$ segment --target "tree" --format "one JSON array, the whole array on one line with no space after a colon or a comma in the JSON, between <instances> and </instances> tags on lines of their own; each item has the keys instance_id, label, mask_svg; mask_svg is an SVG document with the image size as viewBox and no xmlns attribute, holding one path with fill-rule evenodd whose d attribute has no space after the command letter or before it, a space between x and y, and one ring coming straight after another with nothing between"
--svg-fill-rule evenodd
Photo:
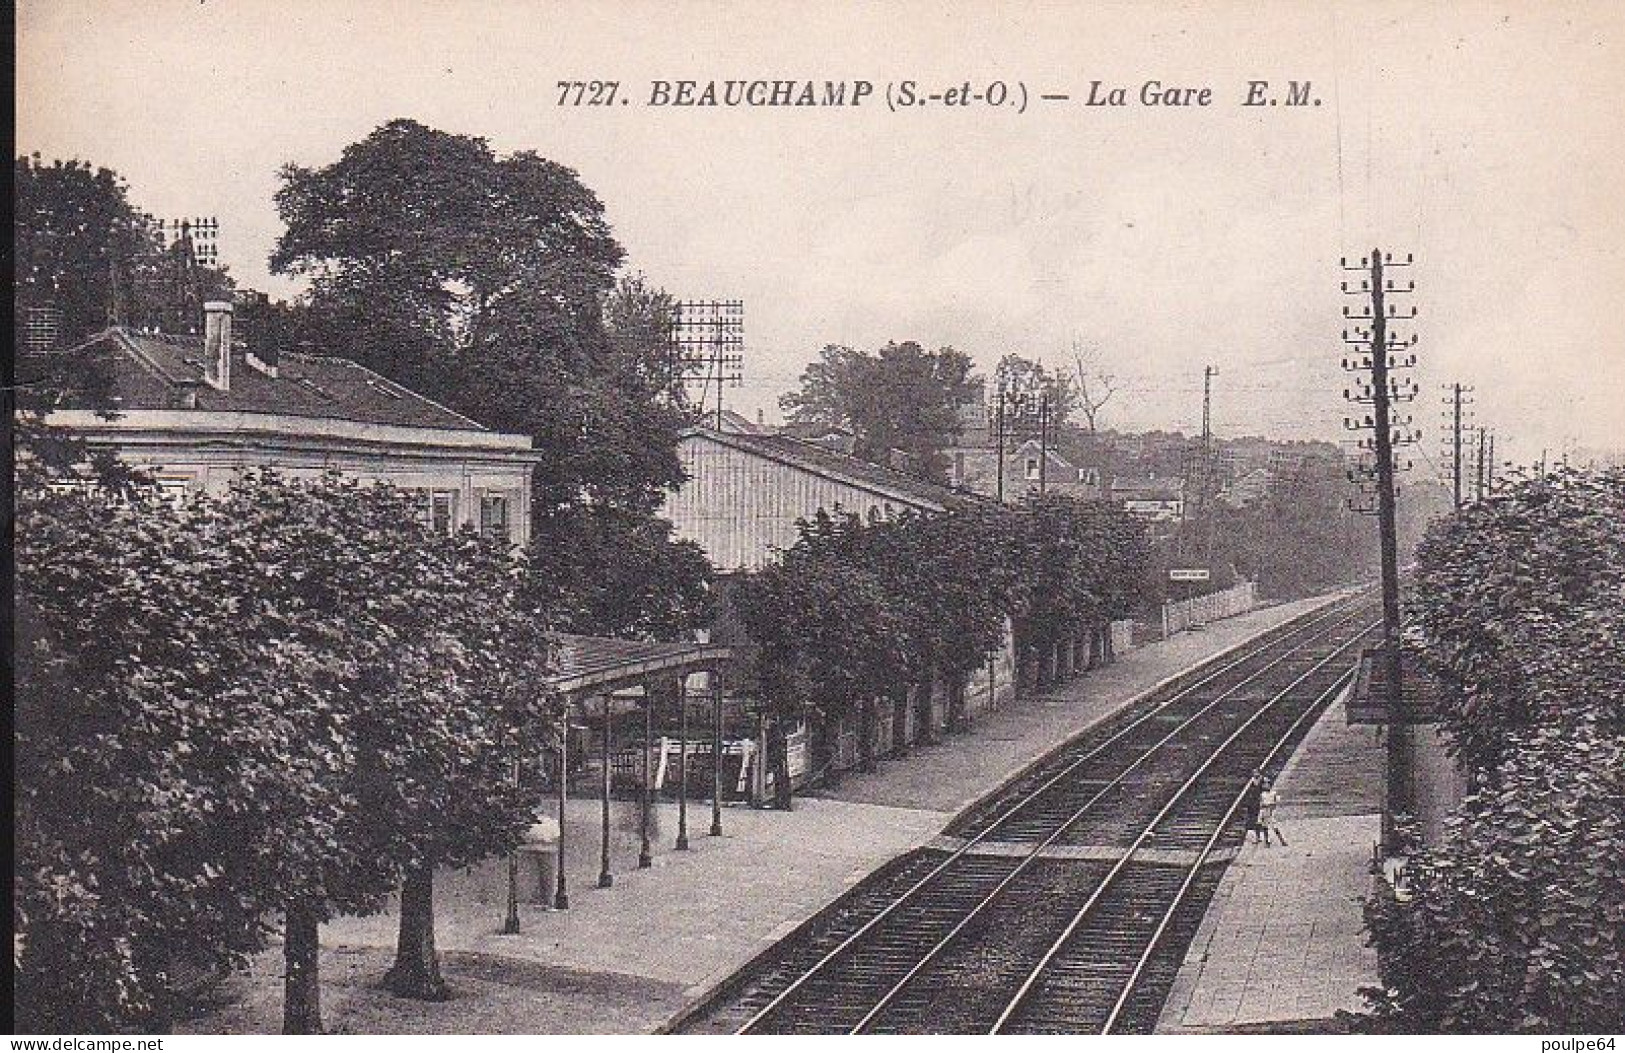
<instances>
[{"instance_id":1,"label":"tree","mask_svg":"<svg viewBox=\"0 0 1625 1053\"><path fill-rule=\"evenodd\" d=\"M547 554L530 562L526 595L551 613L554 626L563 631L588 635L617 636L666 641L684 640L695 627L711 623L716 612L713 597L713 569L698 544L673 538L671 523L660 517L610 506L591 507L541 523L531 546L534 552Z\"/></svg>"},{"instance_id":2,"label":"tree","mask_svg":"<svg viewBox=\"0 0 1625 1053\"><path fill-rule=\"evenodd\" d=\"M1414 619L1423 657L1444 688L1442 724L1469 770L1494 771L1504 752L1509 732L1533 726L1565 727L1595 718L1609 734L1625 732L1625 606L1618 601L1625 587L1625 469L1594 473L1567 469L1524 481L1437 522L1418 550Z\"/></svg>"},{"instance_id":3,"label":"tree","mask_svg":"<svg viewBox=\"0 0 1625 1053\"><path fill-rule=\"evenodd\" d=\"M656 385L612 356L601 310L624 254L612 236L600 202L569 169L525 151L499 159L482 139L443 133L405 119L382 125L324 169L285 166L276 200L286 227L270 260L274 271L310 278L311 337L496 429L531 434L550 458L538 471L537 511L542 518L587 499L654 507L663 488L681 480L671 442L660 441L681 425L680 415L654 404Z\"/></svg>"},{"instance_id":4,"label":"tree","mask_svg":"<svg viewBox=\"0 0 1625 1053\"><path fill-rule=\"evenodd\" d=\"M1377 1014L1362 1025L1378 1030L1536 1032L1617 1029L1625 996L1625 886L1619 863L1625 851L1625 663L1618 644L1625 629L1625 470L1562 471L1520 482L1437 523L1419 549L1410 641L1441 685L1438 716L1472 788L1440 844L1425 846L1405 864L1403 895L1385 888L1367 902L1367 921L1382 964L1383 988L1366 992Z\"/></svg>"},{"instance_id":5,"label":"tree","mask_svg":"<svg viewBox=\"0 0 1625 1053\"><path fill-rule=\"evenodd\" d=\"M16 300L16 346L23 346L24 307L52 307L61 312L60 345L70 346L106 326L116 305L134 298L133 277L137 259L153 250L145 218L129 203L127 186L115 172L77 161L43 163L37 155L16 158L14 169Z\"/></svg>"},{"instance_id":6,"label":"tree","mask_svg":"<svg viewBox=\"0 0 1625 1053\"><path fill-rule=\"evenodd\" d=\"M355 864L342 835L348 755L342 703L356 675L340 616L314 602L285 602L304 577L263 552L296 543L279 530L255 537L268 516L235 523L201 502L178 510L140 494L114 501L83 493L43 490L20 495L18 544L17 807L19 879L13 917L19 934L18 999L35 1029L89 1031L163 1024L171 980L179 969L219 970L261 946L267 919Z\"/></svg>"},{"instance_id":7,"label":"tree","mask_svg":"<svg viewBox=\"0 0 1625 1053\"><path fill-rule=\"evenodd\" d=\"M1097 434L1102 411L1117 390L1116 378L1105 370L1098 347L1087 346L1075 340L1072 345L1075 382L1074 406L1091 437Z\"/></svg>"},{"instance_id":8,"label":"tree","mask_svg":"<svg viewBox=\"0 0 1625 1053\"><path fill-rule=\"evenodd\" d=\"M877 463L893 463L895 450L909 473L940 482L947 478L945 450L959 434L959 408L976 394L973 365L967 355L946 347L930 353L913 341L898 344L893 341L873 354L828 344L802 374L799 390L782 396L780 402L791 424L850 427L856 437L855 455Z\"/></svg>"},{"instance_id":9,"label":"tree","mask_svg":"<svg viewBox=\"0 0 1625 1053\"><path fill-rule=\"evenodd\" d=\"M1104 656L1109 643L1109 621L1130 615L1142 595L1149 564L1149 545L1144 525L1117 506L1101 502L1083 502L1057 493L1031 498L1017 523L1013 541L1019 576L1011 601L1018 651L1034 660L1085 633L1090 634L1090 650Z\"/></svg>"},{"instance_id":10,"label":"tree","mask_svg":"<svg viewBox=\"0 0 1625 1053\"><path fill-rule=\"evenodd\" d=\"M393 631L397 644L392 653L394 685L355 716L352 728L358 744L359 827L378 857L393 860L401 876L401 908L396 961L384 980L394 993L430 1000L449 998L435 950L433 898L435 868L468 865L513 850L535 816L540 793L540 760L559 713L546 684L548 646L540 614L520 604L518 577L504 541L465 529L453 535L420 532L410 559L390 561L391 580L379 582L374 616Z\"/></svg>"},{"instance_id":11,"label":"tree","mask_svg":"<svg viewBox=\"0 0 1625 1053\"><path fill-rule=\"evenodd\" d=\"M964 697L967 680L1003 642L1005 621L1021 572L1012 560L1014 549L1010 542L1015 526L1015 518L1006 510L972 506L949 515L924 518L918 522L917 567L926 572L927 581L911 585L925 616L914 650L918 664L925 672L925 691L938 676L946 680L948 692L947 725L956 731L964 721Z\"/></svg>"},{"instance_id":12,"label":"tree","mask_svg":"<svg viewBox=\"0 0 1625 1053\"><path fill-rule=\"evenodd\" d=\"M799 389L780 396L780 405L791 425L857 428L855 407L861 396L860 386L872 367L871 355L846 346L830 344L821 349L818 359L805 367L801 376Z\"/></svg>"},{"instance_id":13,"label":"tree","mask_svg":"<svg viewBox=\"0 0 1625 1053\"><path fill-rule=\"evenodd\" d=\"M689 418L672 393L670 346L663 336L671 299L638 277L614 284L624 253L612 235L601 202L570 169L526 151L498 158L483 139L440 132L406 119L385 124L323 169L286 165L276 200L286 228L270 261L274 270L311 279L305 340L333 348L493 429L529 434L545 457L534 473L532 520L536 563L554 559L553 540L586 536L604 515L626 527L625 516L648 518L683 477L675 443ZM595 583L611 575L610 564L596 564L560 586L576 609L591 608ZM663 607L680 608L694 581L683 577ZM625 532L653 543L656 531L645 524ZM683 553L663 553L661 565L684 565ZM639 584L644 593L659 591L651 576Z\"/></svg>"},{"instance_id":14,"label":"tree","mask_svg":"<svg viewBox=\"0 0 1625 1053\"><path fill-rule=\"evenodd\" d=\"M20 501L18 560L19 663L17 684L18 994L40 1029L90 1031L161 1024L177 971L226 969L263 945L271 918L284 917L287 1031L320 1030L316 927L331 914L376 909L403 874L439 861L470 861L510 847L532 819L539 789L476 782L539 750L536 679L545 670L538 625L515 604L506 554L474 537L438 540L416 521L416 503L405 493L326 478L302 485L251 472L221 498L197 498L178 507L141 491L118 499L84 491L30 490Z\"/></svg>"},{"instance_id":15,"label":"tree","mask_svg":"<svg viewBox=\"0 0 1625 1053\"><path fill-rule=\"evenodd\" d=\"M1387 888L1366 903L1367 925L1378 948L1383 987L1365 990L1376 1015L1358 1022L1363 1029L1409 1033L1617 1032L1625 1003L1625 879L1619 863L1625 856L1625 738L1591 721L1577 727L1541 726L1511 733L1495 775L1464 801L1441 843L1410 859L1403 873L1404 897Z\"/></svg>"},{"instance_id":16,"label":"tree","mask_svg":"<svg viewBox=\"0 0 1625 1053\"><path fill-rule=\"evenodd\" d=\"M735 593L735 607L754 648L750 676L779 730L774 732L774 771L783 772L782 727L809 716L828 729L831 722L856 714L865 725L860 735L864 766L872 765L872 704L900 663L905 631L880 575L840 554L849 534L863 528L854 516L833 517L822 512L803 525L801 539L778 562L742 580ZM781 793L788 794L788 773L774 779ZM828 734L816 736L818 747L828 746ZM831 758L819 757L816 767L827 768Z\"/></svg>"},{"instance_id":17,"label":"tree","mask_svg":"<svg viewBox=\"0 0 1625 1053\"><path fill-rule=\"evenodd\" d=\"M1077 393L1068 374L1049 371L1041 362L1009 353L999 362L994 375L995 393L1004 393L1007 401L1005 412L1007 434L1037 433L1042 423L1050 429L1052 436L1068 421L1078 404ZM1047 421L1040 420L1040 406L1047 399Z\"/></svg>"},{"instance_id":18,"label":"tree","mask_svg":"<svg viewBox=\"0 0 1625 1053\"><path fill-rule=\"evenodd\" d=\"M605 300L604 321L612 354L625 368L637 373L649 390L664 393L675 404L690 411L672 343L673 324L676 317L676 301L669 293L652 285L643 273L622 276Z\"/></svg>"},{"instance_id":19,"label":"tree","mask_svg":"<svg viewBox=\"0 0 1625 1053\"><path fill-rule=\"evenodd\" d=\"M111 324L158 325L172 332L200 326L204 300L229 294L233 284L224 270L198 265L189 236L179 237L166 247L156 236L151 218L131 204L125 182L113 171L77 161L43 163L37 155L17 158L14 166L16 217L14 236L16 282L15 346L22 347L28 308L50 308L60 313L58 348L70 347Z\"/></svg>"},{"instance_id":20,"label":"tree","mask_svg":"<svg viewBox=\"0 0 1625 1053\"><path fill-rule=\"evenodd\" d=\"M827 746L829 721L857 716L861 767L873 767L876 735L875 704L891 699L895 745L903 743L910 693L917 699L921 738L929 736L932 687L944 681L949 691L949 724L957 724L966 679L1001 642L1006 613L1015 619L1019 646L1033 654L1092 631L1097 655L1110 657L1103 638L1107 621L1133 609L1143 586L1147 548L1142 525L1115 508L1051 496L1017 510L970 507L932 516L862 517L821 512L801 525L800 537L778 562L744 578L735 591L735 607L752 645L751 677L778 727L808 717L825 724L814 743ZM769 753L782 804L787 802L782 733L772 733Z\"/></svg>"},{"instance_id":21,"label":"tree","mask_svg":"<svg viewBox=\"0 0 1625 1053\"><path fill-rule=\"evenodd\" d=\"M1323 592L1362 574L1373 565L1376 555L1374 525L1364 517L1355 520L1345 504L1350 494L1339 463L1315 460L1271 479L1262 499L1253 509L1233 511L1216 502L1209 508L1214 524L1190 524L1211 545L1218 545L1214 564L1236 563L1267 597L1296 597Z\"/></svg>"}]
</instances>

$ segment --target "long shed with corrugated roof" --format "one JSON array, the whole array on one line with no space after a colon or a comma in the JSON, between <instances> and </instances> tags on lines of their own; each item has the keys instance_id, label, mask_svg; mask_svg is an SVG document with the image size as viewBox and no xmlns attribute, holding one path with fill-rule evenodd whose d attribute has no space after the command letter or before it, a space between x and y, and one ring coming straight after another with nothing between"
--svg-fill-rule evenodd
<instances>
[{"instance_id":1,"label":"long shed with corrugated roof","mask_svg":"<svg viewBox=\"0 0 1625 1053\"><path fill-rule=\"evenodd\" d=\"M678 450L688 480L668 499L661 513L673 523L677 536L698 543L718 569L727 572L759 569L797 541L797 521L811 518L819 512L891 515L909 511L924 513L940 512L971 499L950 489L821 446L782 435L747 434L695 426L682 433Z\"/></svg>"}]
</instances>

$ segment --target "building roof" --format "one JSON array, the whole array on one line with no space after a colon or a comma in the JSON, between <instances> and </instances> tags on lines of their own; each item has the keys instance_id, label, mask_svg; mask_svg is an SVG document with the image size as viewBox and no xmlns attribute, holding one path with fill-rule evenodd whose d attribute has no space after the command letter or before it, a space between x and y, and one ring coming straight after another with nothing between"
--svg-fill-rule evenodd
<instances>
[{"instance_id":1,"label":"building roof","mask_svg":"<svg viewBox=\"0 0 1625 1053\"><path fill-rule=\"evenodd\" d=\"M721 426L719 430L736 433L751 434L772 434L772 430L766 426L752 421L736 411L724 408L721 413Z\"/></svg>"},{"instance_id":2,"label":"building roof","mask_svg":"<svg viewBox=\"0 0 1625 1053\"><path fill-rule=\"evenodd\" d=\"M116 326L90 338L81 347L101 345L114 351L109 357L119 409L187 409L343 420L372 424L465 431L487 431L476 422L345 358L282 352L274 376L247 362L247 348L233 348L229 390L222 391L205 382L203 338L147 332Z\"/></svg>"},{"instance_id":3,"label":"building roof","mask_svg":"<svg viewBox=\"0 0 1625 1053\"><path fill-rule=\"evenodd\" d=\"M613 690L659 672L677 673L715 668L733 657L733 650L725 646L693 643L663 643L569 634L554 634L556 670L551 679L553 689L566 695L593 690Z\"/></svg>"},{"instance_id":4,"label":"building roof","mask_svg":"<svg viewBox=\"0 0 1625 1053\"><path fill-rule=\"evenodd\" d=\"M704 438L820 476L873 492L921 510L940 511L968 500L967 495L884 466L865 461L821 445L780 435L752 435L720 432L704 427L692 427L683 433L684 438Z\"/></svg>"}]
</instances>

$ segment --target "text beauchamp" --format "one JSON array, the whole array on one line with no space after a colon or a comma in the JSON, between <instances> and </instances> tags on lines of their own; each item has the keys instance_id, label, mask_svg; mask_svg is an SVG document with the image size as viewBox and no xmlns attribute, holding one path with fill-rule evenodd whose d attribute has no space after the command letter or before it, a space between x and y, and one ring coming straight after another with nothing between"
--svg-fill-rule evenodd
<instances>
[{"instance_id":1,"label":"text beauchamp","mask_svg":"<svg viewBox=\"0 0 1625 1053\"><path fill-rule=\"evenodd\" d=\"M874 87L871 81L753 80L656 80L651 82L649 105L685 107L777 107L810 106L821 107L858 106L873 93Z\"/></svg>"}]
</instances>

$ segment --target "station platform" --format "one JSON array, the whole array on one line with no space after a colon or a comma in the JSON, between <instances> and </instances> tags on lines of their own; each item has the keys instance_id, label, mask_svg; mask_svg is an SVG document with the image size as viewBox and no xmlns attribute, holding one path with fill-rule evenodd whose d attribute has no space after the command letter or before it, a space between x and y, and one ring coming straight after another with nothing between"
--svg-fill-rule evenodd
<instances>
[{"instance_id":1,"label":"station platform","mask_svg":"<svg viewBox=\"0 0 1625 1053\"><path fill-rule=\"evenodd\" d=\"M722 837L711 837L709 801L690 802L690 851L675 852L676 805L658 806L654 867L638 871L638 803L612 801L612 888L598 888L600 803L590 798L569 802L565 857L571 906L561 912L523 901L519 935L500 934L506 906L506 861L437 875L436 913L443 972L456 997L448 1003L421 1003L394 997L377 986L391 960L398 917L392 910L369 918L340 918L322 927L323 998L328 1030L355 1033L635 1033L655 1030L884 862L934 839L957 811L984 796L1044 754L1173 676L1336 597L1325 597L1255 610L1130 652L1118 661L980 718L972 729L862 775L848 774L834 790L798 799L792 813L725 807ZM281 947L273 947L223 990L219 1004L179 1030L206 1033L265 1033L280 1029Z\"/></svg>"},{"instance_id":2,"label":"station platform","mask_svg":"<svg viewBox=\"0 0 1625 1053\"><path fill-rule=\"evenodd\" d=\"M1378 984L1376 952L1364 944L1361 902L1371 889L1370 865L1380 834L1383 752L1370 727L1348 726L1342 698L1317 721L1276 782L1281 800L1274 817L1288 843L1267 847L1249 840L1222 878L1170 992L1156 1029L1159 1034L1224 1033L1333 1033L1341 1030L1335 1019L1338 1011L1364 1008L1357 989Z\"/></svg>"}]
</instances>

